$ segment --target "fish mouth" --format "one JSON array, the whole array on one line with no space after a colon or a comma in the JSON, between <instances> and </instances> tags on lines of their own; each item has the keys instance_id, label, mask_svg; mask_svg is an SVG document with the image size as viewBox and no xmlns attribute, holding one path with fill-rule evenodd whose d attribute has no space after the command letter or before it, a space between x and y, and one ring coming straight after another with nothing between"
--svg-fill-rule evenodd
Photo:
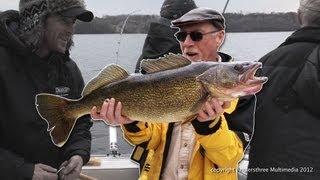
<instances>
[{"instance_id":1,"label":"fish mouth","mask_svg":"<svg viewBox=\"0 0 320 180\"><path fill-rule=\"evenodd\" d=\"M261 85L267 82L268 78L266 77L259 77L255 76L256 71L262 67L262 63L258 62L257 62L251 65L247 66L247 70L240 76L240 82L242 82L246 84L247 85L253 86L257 85Z\"/></svg>"},{"instance_id":2,"label":"fish mouth","mask_svg":"<svg viewBox=\"0 0 320 180\"><path fill-rule=\"evenodd\" d=\"M263 86L263 84L256 84L247 88L243 91L245 94L246 95L250 95L255 94L261 90Z\"/></svg>"}]
</instances>

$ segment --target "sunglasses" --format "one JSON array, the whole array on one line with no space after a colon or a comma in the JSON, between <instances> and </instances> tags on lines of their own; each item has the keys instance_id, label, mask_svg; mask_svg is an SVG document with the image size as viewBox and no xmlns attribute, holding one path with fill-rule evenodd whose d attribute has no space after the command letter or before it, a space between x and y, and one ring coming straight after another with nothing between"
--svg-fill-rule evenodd
<instances>
[{"instance_id":1,"label":"sunglasses","mask_svg":"<svg viewBox=\"0 0 320 180\"><path fill-rule=\"evenodd\" d=\"M192 40L193 41L200 41L202 40L204 35L215 33L221 30L222 29L217 29L219 30L210 31L212 32L203 33L196 31L189 32L181 31L175 33L174 35L178 41L183 42L185 41L188 35L190 35L190 37Z\"/></svg>"}]
</instances>

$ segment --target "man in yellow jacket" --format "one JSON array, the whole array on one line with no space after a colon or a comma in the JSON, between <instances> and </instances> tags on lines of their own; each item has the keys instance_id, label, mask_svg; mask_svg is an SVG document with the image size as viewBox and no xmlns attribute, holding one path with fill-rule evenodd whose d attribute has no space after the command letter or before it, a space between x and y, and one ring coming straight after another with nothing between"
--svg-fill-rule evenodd
<instances>
[{"instance_id":1,"label":"man in yellow jacket","mask_svg":"<svg viewBox=\"0 0 320 180\"><path fill-rule=\"evenodd\" d=\"M132 159L140 164L140 179L144 180L165 179L179 179L199 180L201 179L212 180L218 179L229 180L237 179L237 164L242 158L244 149L247 145L252 132L254 104L247 104L246 98L229 102L221 102L213 98L207 101L198 113L197 118L188 123L148 123L131 120L121 115L122 104L117 102L112 98L103 103L100 113L99 115L95 106L91 112L92 119L102 119L107 123L113 125L121 124L125 137L131 144L135 145L135 149L132 155ZM194 62L201 61L210 61L225 62L232 61L232 58L228 55L218 51L224 40L225 34L225 20L223 16L215 10L207 8L195 8L176 20L172 21L172 27L180 29L175 35L180 44L183 55Z\"/></svg>"}]
</instances>

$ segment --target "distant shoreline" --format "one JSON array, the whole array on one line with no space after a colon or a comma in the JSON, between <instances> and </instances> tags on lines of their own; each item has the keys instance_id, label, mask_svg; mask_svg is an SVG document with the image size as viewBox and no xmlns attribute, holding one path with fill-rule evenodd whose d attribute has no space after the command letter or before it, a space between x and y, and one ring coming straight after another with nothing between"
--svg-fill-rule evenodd
<instances>
[{"instance_id":1,"label":"distant shoreline","mask_svg":"<svg viewBox=\"0 0 320 180\"><path fill-rule=\"evenodd\" d=\"M299 28L296 12L277 12L275 13L250 13L246 14L238 13L225 13L224 15L226 19L226 32L274 32L293 31ZM95 17L93 21L88 23L86 22L77 21L75 29L75 34L109 34L120 33L123 24L128 15L106 15L102 17ZM131 15L126 24L123 33L130 34L147 34L149 26L151 22L156 22L160 18L159 15L143 15Z\"/></svg>"},{"instance_id":2,"label":"distant shoreline","mask_svg":"<svg viewBox=\"0 0 320 180\"><path fill-rule=\"evenodd\" d=\"M297 19L297 14L294 12L288 12L286 13L252 13L248 14L234 13L225 13L224 15L226 19L226 32L270 32L289 31L293 31L299 28L299 25ZM103 17L96 17L92 22L86 23L78 21L76 25L76 34L107 34L120 33L122 26L124 22L128 15L119 15L111 16L107 15ZM151 22L156 22L160 18L159 15L131 15L126 24L123 33L132 34L144 34L148 32L148 29Z\"/></svg>"}]
</instances>

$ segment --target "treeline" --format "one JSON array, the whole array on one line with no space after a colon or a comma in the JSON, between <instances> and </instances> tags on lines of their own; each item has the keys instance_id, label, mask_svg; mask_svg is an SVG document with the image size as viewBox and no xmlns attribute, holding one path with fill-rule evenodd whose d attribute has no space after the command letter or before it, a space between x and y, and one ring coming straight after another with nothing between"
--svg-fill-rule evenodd
<instances>
[{"instance_id":1,"label":"treeline","mask_svg":"<svg viewBox=\"0 0 320 180\"><path fill-rule=\"evenodd\" d=\"M247 15L232 13L228 13L224 15L226 19L226 21L227 31L232 32L259 32L282 31L293 31L300 27L299 26L299 25L297 17L297 13L291 12L287 12L289 13L273 13L269 14L257 13L247 14Z\"/></svg>"},{"instance_id":2,"label":"treeline","mask_svg":"<svg viewBox=\"0 0 320 180\"><path fill-rule=\"evenodd\" d=\"M118 15L116 16L105 16L101 18L97 17L94 18L94 20L88 23L79 21L77 21L76 28L76 33L81 34L99 34L116 33L120 33L124 24L127 19L125 26L124 25L123 33L146 33L148 29L151 22L155 21L160 17L156 15L133 15L128 18L128 20L127 17L129 16L125 15Z\"/></svg>"},{"instance_id":3,"label":"treeline","mask_svg":"<svg viewBox=\"0 0 320 180\"><path fill-rule=\"evenodd\" d=\"M292 12L286 13L273 13L269 14L259 13L244 14L236 13L226 13L225 15L227 28L226 31L229 32L259 32L282 31L292 31L296 30L299 26L296 15L296 13ZM120 33L122 29L123 24L128 19L123 30L123 33L147 33L149 26L150 22L158 21L156 20L160 17L156 15L132 15L127 19L127 18L127 15L118 15L116 16L112 16L96 17L92 22L86 23L77 21L76 28L76 33L81 34L99 34L116 33Z\"/></svg>"},{"instance_id":4,"label":"treeline","mask_svg":"<svg viewBox=\"0 0 320 180\"><path fill-rule=\"evenodd\" d=\"M294 12L288 12L286 13L269 13L271 14L259 13L244 14L238 13L228 13L224 14L226 21L226 32L259 32L282 31L293 31L300 27L297 20L297 14ZM86 22L77 21L76 26L76 34L98 34L121 33L122 27L128 16L124 15L109 16L107 15L102 17L95 17L93 21L88 23ZM149 26L150 22L158 21L159 17L158 15L131 15L128 19L123 30L123 33L147 33Z\"/></svg>"}]
</instances>

